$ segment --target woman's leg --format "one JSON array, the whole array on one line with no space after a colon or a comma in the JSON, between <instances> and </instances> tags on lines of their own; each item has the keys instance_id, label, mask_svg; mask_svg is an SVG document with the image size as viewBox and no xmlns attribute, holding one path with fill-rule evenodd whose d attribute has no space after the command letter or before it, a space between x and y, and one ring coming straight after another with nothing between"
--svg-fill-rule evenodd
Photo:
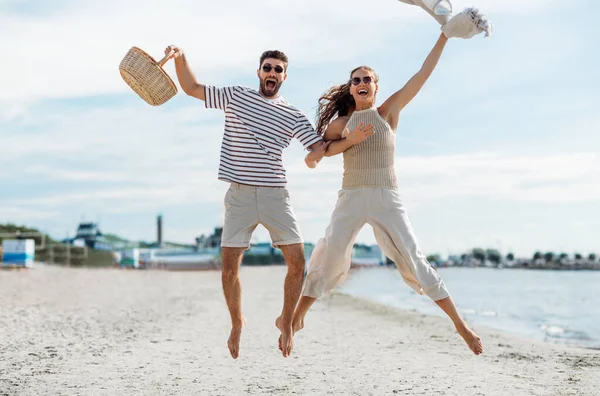
<instances>
[{"instance_id":1,"label":"woman's leg","mask_svg":"<svg viewBox=\"0 0 600 396\"><path fill-rule=\"evenodd\" d=\"M311 307L318 298L306 296L302 296L295 311L292 324L292 330L294 334L298 331L304 328L304 319Z\"/></svg>"},{"instance_id":2,"label":"woman's leg","mask_svg":"<svg viewBox=\"0 0 600 396\"><path fill-rule=\"evenodd\" d=\"M458 333L465 341L471 350L477 355L483 353L483 347L482 342L479 336L469 328L467 324L459 314L453 301L450 296L434 302L448 315L448 316L453 322Z\"/></svg>"},{"instance_id":3,"label":"woman's leg","mask_svg":"<svg viewBox=\"0 0 600 396\"><path fill-rule=\"evenodd\" d=\"M370 213L369 222L374 228L375 238L385 254L394 261L405 282L420 294L425 294L433 300L448 316L453 322L457 331L476 355L482 353L483 349L480 338L469 328L458 312L439 273L430 264L420 249L405 208L397 191L388 189L381 189L381 206Z\"/></svg>"}]
</instances>

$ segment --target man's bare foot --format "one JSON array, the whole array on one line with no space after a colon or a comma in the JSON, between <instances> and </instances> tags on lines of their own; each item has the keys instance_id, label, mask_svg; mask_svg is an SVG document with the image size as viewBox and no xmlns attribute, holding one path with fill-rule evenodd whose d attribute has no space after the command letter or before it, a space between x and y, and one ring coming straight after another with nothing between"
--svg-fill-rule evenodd
<instances>
[{"instance_id":1,"label":"man's bare foot","mask_svg":"<svg viewBox=\"0 0 600 396\"><path fill-rule=\"evenodd\" d=\"M464 325L465 326L456 326L457 331L465 341L469 347L473 352L476 355L483 353L483 346L481 340L477 334L471 330L468 326Z\"/></svg>"},{"instance_id":2,"label":"man's bare foot","mask_svg":"<svg viewBox=\"0 0 600 396\"><path fill-rule=\"evenodd\" d=\"M284 357L288 357L290 355L293 348L293 333L289 330L284 327L282 323L282 318L278 317L275 323L276 327L281 331L281 334L278 341L278 346Z\"/></svg>"},{"instance_id":3,"label":"man's bare foot","mask_svg":"<svg viewBox=\"0 0 600 396\"><path fill-rule=\"evenodd\" d=\"M246 323L245 318L242 318L242 322L238 325L234 325L231 330L229 339L227 343L231 354L232 358L237 359L239 356L240 346L241 334L242 330Z\"/></svg>"},{"instance_id":4,"label":"man's bare foot","mask_svg":"<svg viewBox=\"0 0 600 396\"><path fill-rule=\"evenodd\" d=\"M242 328L240 327L232 327L230 334L230 336L227 343L231 354L232 358L237 359L239 355L240 345L241 334Z\"/></svg>"}]
</instances>

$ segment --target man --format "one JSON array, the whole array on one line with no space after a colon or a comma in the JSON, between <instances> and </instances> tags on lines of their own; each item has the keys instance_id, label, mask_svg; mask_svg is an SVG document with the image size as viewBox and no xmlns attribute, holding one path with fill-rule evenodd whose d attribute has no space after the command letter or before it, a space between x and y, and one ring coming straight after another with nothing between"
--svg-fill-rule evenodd
<instances>
[{"instance_id":1,"label":"man","mask_svg":"<svg viewBox=\"0 0 600 396\"><path fill-rule=\"evenodd\" d=\"M316 133L305 114L287 102L278 92L287 76L288 57L280 51L267 51L262 54L257 72L259 80L259 90L238 86L219 88L198 83L181 48L169 45L164 54L174 56L177 76L182 89L186 94L204 101L206 108L219 109L225 111L225 122L218 178L231 184L225 196L225 219L222 238L222 284L232 323L228 345L232 358L237 359L239 355L241 333L244 321L241 309L241 286L238 273L244 251L249 248L252 234L257 225L261 224L269 231L273 244L281 249L288 268L284 286L284 300L282 312L276 323L281 332L280 345L284 357L289 356L293 348L292 317L301 292L305 265L303 242L286 187L286 173L282 160L282 150L296 137L310 152L305 159L306 164L312 168L323 158L328 144Z\"/></svg>"}]
</instances>

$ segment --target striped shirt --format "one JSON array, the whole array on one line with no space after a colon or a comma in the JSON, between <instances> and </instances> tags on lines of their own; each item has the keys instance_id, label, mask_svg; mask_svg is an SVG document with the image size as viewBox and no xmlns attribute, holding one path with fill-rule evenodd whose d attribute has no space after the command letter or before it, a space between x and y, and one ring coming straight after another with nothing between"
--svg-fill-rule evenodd
<instances>
[{"instance_id":1,"label":"striped shirt","mask_svg":"<svg viewBox=\"0 0 600 396\"><path fill-rule=\"evenodd\" d=\"M218 178L224 181L257 186L285 187L287 183L285 170L282 159L282 150L290 144L292 138L297 138L305 148L323 139L315 131L305 114L281 97L274 99L263 98L257 90L241 86L221 87L205 86L205 104L207 108L224 110L225 114L224 135L221 148Z\"/></svg>"}]
</instances>

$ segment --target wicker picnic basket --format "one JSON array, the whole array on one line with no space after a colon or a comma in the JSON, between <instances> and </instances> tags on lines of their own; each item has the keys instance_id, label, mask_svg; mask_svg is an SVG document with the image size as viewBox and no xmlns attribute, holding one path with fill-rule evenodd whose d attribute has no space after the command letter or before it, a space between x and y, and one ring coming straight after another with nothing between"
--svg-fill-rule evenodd
<instances>
[{"instance_id":1,"label":"wicker picnic basket","mask_svg":"<svg viewBox=\"0 0 600 396\"><path fill-rule=\"evenodd\" d=\"M144 51L136 47L132 47L122 60L119 67L120 73L125 82L144 100L151 105L156 106L163 104L173 97L177 94L177 87L173 81L162 67L167 61L169 57L168 55L158 62Z\"/></svg>"}]
</instances>

